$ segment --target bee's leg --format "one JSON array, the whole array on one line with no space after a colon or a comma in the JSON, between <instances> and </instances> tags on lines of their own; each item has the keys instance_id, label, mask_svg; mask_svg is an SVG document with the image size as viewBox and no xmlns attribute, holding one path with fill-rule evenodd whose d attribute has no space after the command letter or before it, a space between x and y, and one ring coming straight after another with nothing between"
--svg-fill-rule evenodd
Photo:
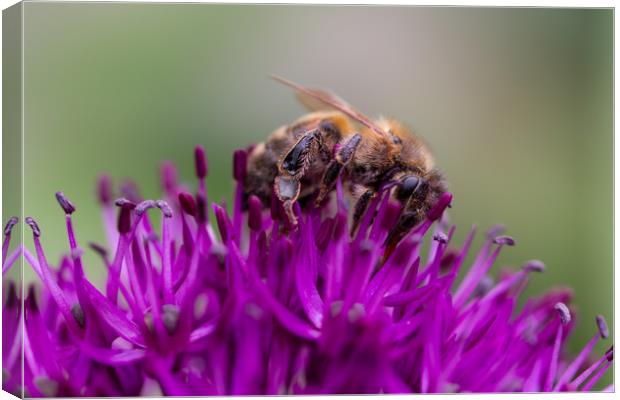
<instances>
[{"instance_id":1,"label":"bee's leg","mask_svg":"<svg viewBox=\"0 0 620 400\"><path fill-rule=\"evenodd\" d=\"M281 175L276 177L274 185L274 189L277 196L283 204L284 209L291 224L295 225L297 221L293 211L293 205L300 193L300 183L297 179Z\"/></svg>"},{"instance_id":2,"label":"bee's leg","mask_svg":"<svg viewBox=\"0 0 620 400\"><path fill-rule=\"evenodd\" d=\"M403 211L393 228L389 232L384 243L384 254L383 259L386 260L395 249L399 242L417 225L424 219L429 208L427 200L425 201L429 191L429 186L426 180L416 175L408 175L403 178L400 183L395 192L396 197L403 205Z\"/></svg>"},{"instance_id":3,"label":"bee's leg","mask_svg":"<svg viewBox=\"0 0 620 400\"><path fill-rule=\"evenodd\" d=\"M293 211L293 205L299 196L300 190L300 180L304 175L311 163L318 155L318 151L321 145L321 138L319 130L312 130L303 135L286 153L282 160L278 164L279 173L274 182L274 190L278 198L283 204L285 210L291 224L296 226L297 220Z\"/></svg>"},{"instance_id":4,"label":"bee's leg","mask_svg":"<svg viewBox=\"0 0 620 400\"><path fill-rule=\"evenodd\" d=\"M378 193L373 189L368 189L360 196L356 202L354 207L353 218L352 224L350 232L351 238L355 235L360 225L362 219L371 201Z\"/></svg>"},{"instance_id":5,"label":"bee's leg","mask_svg":"<svg viewBox=\"0 0 620 400\"><path fill-rule=\"evenodd\" d=\"M393 252L400 241L419 223L425 218L425 212L422 208L417 210L406 210L401 214L394 227L390 231L384 243L384 251L383 260L386 260Z\"/></svg>"},{"instance_id":6,"label":"bee's leg","mask_svg":"<svg viewBox=\"0 0 620 400\"><path fill-rule=\"evenodd\" d=\"M327 194L333 189L337 179L343 169L350 161L352 159L356 149L361 141L361 135L357 133L347 138L341 145L337 151L333 160L331 160L326 169L321 182L319 195L314 203L318 206L324 199Z\"/></svg>"}]
</instances>

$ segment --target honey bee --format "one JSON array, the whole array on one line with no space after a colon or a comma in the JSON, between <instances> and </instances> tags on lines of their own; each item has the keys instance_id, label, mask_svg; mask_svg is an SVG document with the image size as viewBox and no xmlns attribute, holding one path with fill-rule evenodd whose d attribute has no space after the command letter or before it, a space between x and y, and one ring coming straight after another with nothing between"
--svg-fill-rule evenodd
<instances>
[{"instance_id":1,"label":"honey bee","mask_svg":"<svg viewBox=\"0 0 620 400\"><path fill-rule=\"evenodd\" d=\"M398 219L384 242L386 255L390 253L409 231L425 218L426 213L446 190L446 184L442 175L434 166L433 158L428 146L401 123L389 118L370 119L334 94L322 90L308 88L279 77L271 77L295 90L299 99L311 112L289 125L280 127L267 140L252 147L248 155L248 172L244 181L245 200L253 193L267 206L271 200L272 192L281 201L290 223L295 226L297 222L293 207L295 201L311 199L318 205L332 192L340 176L344 187L355 200L350 234L354 236L372 199L377 196L382 185L391 182L396 183L391 195L403 207Z\"/></svg>"}]
</instances>

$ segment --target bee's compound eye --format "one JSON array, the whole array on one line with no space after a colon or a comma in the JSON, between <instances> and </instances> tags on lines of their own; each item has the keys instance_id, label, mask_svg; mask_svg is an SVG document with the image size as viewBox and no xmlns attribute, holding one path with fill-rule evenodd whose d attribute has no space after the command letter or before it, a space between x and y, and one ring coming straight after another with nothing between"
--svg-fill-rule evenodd
<instances>
[{"instance_id":1,"label":"bee's compound eye","mask_svg":"<svg viewBox=\"0 0 620 400\"><path fill-rule=\"evenodd\" d=\"M411 175L413 176L408 176L403 179L401 183L401 192L403 196L407 197L414 193L417 188L421 185L422 179L416 176Z\"/></svg>"}]
</instances>

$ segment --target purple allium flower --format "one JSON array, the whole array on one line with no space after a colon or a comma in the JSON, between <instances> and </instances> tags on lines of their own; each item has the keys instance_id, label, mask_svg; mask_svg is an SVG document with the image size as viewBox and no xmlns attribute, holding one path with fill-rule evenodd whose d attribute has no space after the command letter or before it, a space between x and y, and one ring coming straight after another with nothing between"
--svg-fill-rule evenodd
<instances>
[{"instance_id":1,"label":"purple allium flower","mask_svg":"<svg viewBox=\"0 0 620 400\"><path fill-rule=\"evenodd\" d=\"M45 229L28 216L25 220L33 232L35 255L22 246L8 257L11 229L18 221L11 218L4 231L3 274L23 255L41 281L27 287L24 300L25 331L20 326L22 292L9 281L3 306L3 388L17 394L23 386L29 396L93 396L360 393L550 391L589 391L612 364L613 348L593 363L587 362L597 341L610 335L603 317L597 317L597 331L576 357L567 356L563 346L574 325L569 306L571 291L553 290L518 307L516 303L532 273L545 271L543 262L530 260L518 271L504 272L494 279L488 274L501 250L516 243L494 226L467 271L463 267L476 231L472 230L458 250L451 247L455 227L449 225L443 211L450 205L452 194L444 194L422 223L411 232L384 261L382 244L399 214L399 206L389 200L389 185L374 199L354 238L349 238L347 202L339 182L334 200L318 208L295 209L300 225L292 228L279 201L266 211L257 197L249 197L247 213L240 208L247 155L242 149L234 154L234 172L237 188L231 213L223 205L211 204L216 224L209 223L205 179L208 169L204 150L200 147L194 152L198 188L194 195L179 185L174 167L168 163L161 167L163 199L143 201L134 184L123 184L123 197L113 202L111 179L103 177L97 186L108 245L90 243L108 274L101 291L86 277L81 248L73 229L73 218L79 218L79 211L61 191L55 195L65 215L69 250L57 266L51 266L44 254ZM23 381L17 365L23 336L25 363ZM422 251L424 243L429 243L429 252Z\"/></svg>"}]
</instances>

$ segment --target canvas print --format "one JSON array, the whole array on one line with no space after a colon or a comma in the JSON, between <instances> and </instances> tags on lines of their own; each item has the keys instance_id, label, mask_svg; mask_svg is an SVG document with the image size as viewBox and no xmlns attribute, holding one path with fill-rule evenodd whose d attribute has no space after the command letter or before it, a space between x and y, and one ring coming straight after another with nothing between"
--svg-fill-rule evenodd
<instances>
[{"instance_id":1,"label":"canvas print","mask_svg":"<svg viewBox=\"0 0 620 400\"><path fill-rule=\"evenodd\" d=\"M557 392L613 392L613 253L612 249L613 9L370 6L27 2L3 10L3 106L2 389L16 397L96 397Z\"/></svg>"}]
</instances>

